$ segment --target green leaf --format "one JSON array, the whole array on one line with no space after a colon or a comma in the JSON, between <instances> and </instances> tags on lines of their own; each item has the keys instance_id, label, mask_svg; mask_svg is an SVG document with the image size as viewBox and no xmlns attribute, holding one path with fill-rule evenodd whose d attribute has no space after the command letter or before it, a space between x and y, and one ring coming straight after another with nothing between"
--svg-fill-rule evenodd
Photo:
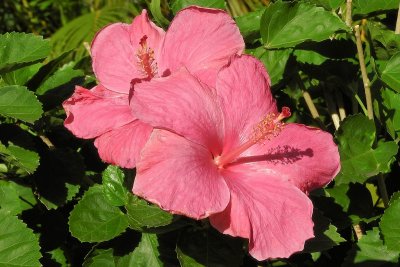
<instances>
[{"instance_id":1,"label":"green leaf","mask_svg":"<svg viewBox=\"0 0 400 267\"><path fill-rule=\"evenodd\" d=\"M399 255L398 252L393 251L389 249L385 246L380 238L379 229L376 227L371 230L366 232L366 235L363 235L361 239L353 247L350 251L345 261L344 267L345 266L396 266L388 263L397 263ZM372 263L376 263L372 265Z\"/></svg>"},{"instance_id":2,"label":"green leaf","mask_svg":"<svg viewBox=\"0 0 400 267\"><path fill-rule=\"evenodd\" d=\"M212 229L202 231L191 229L189 229L181 233L176 250L178 257L178 259L182 267L197 267L210 266L221 267L228 266L233 267L238 266L242 266L243 253L241 240L235 239L227 235L223 235Z\"/></svg>"},{"instance_id":3,"label":"green leaf","mask_svg":"<svg viewBox=\"0 0 400 267\"><path fill-rule=\"evenodd\" d=\"M334 14L325 10L321 7L317 7L307 3L291 3L279 1L269 5L265 11L261 19L261 33L262 39L266 48L281 48L292 47L305 41L321 41L327 39L339 30L349 30L342 20Z\"/></svg>"},{"instance_id":4,"label":"green leaf","mask_svg":"<svg viewBox=\"0 0 400 267\"><path fill-rule=\"evenodd\" d=\"M160 253L158 250L159 244L158 240L157 235L154 234L142 233L142 237L140 242L137 248L131 253L123 258L118 262L118 266L125 266L146 267L150 266L153 267L160 267L164 266L160 258Z\"/></svg>"},{"instance_id":5,"label":"green leaf","mask_svg":"<svg viewBox=\"0 0 400 267\"><path fill-rule=\"evenodd\" d=\"M345 3L345 0L312 0L313 3L323 6L326 9L330 10L334 10L338 8L344 3Z\"/></svg>"},{"instance_id":6,"label":"green leaf","mask_svg":"<svg viewBox=\"0 0 400 267\"><path fill-rule=\"evenodd\" d=\"M65 267L69 266L67 262L67 259L65 255L63 250L61 248L57 248L51 251L47 252L51 257L51 260L57 263L58 265L56 266L60 266Z\"/></svg>"},{"instance_id":7,"label":"green leaf","mask_svg":"<svg viewBox=\"0 0 400 267\"><path fill-rule=\"evenodd\" d=\"M394 33L394 31L390 29L385 25L379 22L369 21L367 25L372 41L373 46L376 55L376 59L381 60L389 60L391 56L392 56L399 51L400 43L400 35Z\"/></svg>"},{"instance_id":8,"label":"green leaf","mask_svg":"<svg viewBox=\"0 0 400 267\"><path fill-rule=\"evenodd\" d=\"M0 114L4 116L12 117L24 121L32 123L41 117L43 112L41 103L37 99L33 92L29 91L26 87L14 85L12 86L8 86L0 87Z\"/></svg>"},{"instance_id":9,"label":"green leaf","mask_svg":"<svg viewBox=\"0 0 400 267\"><path fill-rule=\"evenodd\" d=\"M32 34L20 33L13 32L11 33L7 33L0 35L0 73L11 71L42 59L46 57L49 53L51 48L49 41L44 39L40 36Z\"/></svg>"},{"instance_id":10,"label":"green leaf","mask_svg":"<svg viewBox=\"0 0 400 267\"><path fill-rule=\"evenodd\" d=\"M31 188L22 186L11 181L6 181L0 180L0 208L4 211L6 211L11 214L14 215L20 214L24 210L30 209L34 205L36 201Z\"/></svg>"},{"instance_id":11,"label":"green leaf","mask_svg":"<svg viewBox=\"0 0 400 267\"><path fill-rule=\"evenodd\" d=\"M32 151L10 144L7 148L0 143L0 155L3 155L4 160L13 167L17 167L16 173L22 175L30 174L34 173L39 165L39 160L40 160L39 156L36 152Z\"/></svg>"},{"instance_id":12,"label":"green leaf","mask_svg":"<svg viewBox=\"0 0 400 267\"><path fill-rule=\"evenodd\" d=\"M396 251L400 254L400 227L399 223L400 219L400 199L395 199L397 200L392 201L391 205L386 209L381 219L380 226L384 239L386 245L388 249Z\"/></svg>"},{"instance_id":13,"label":"green leaf","mask_svg":"<svg viewBox=\"0 0 400 267\"><path fill-rule=\"evenodd\" d=\"M400 92L400 52L398 52L390 59L386 66L381 72L381 78L385 83L398 92Z\"/></svg>"},{"instance_id":14,"label":"green leaf","mask_svg":"<svg viewBox=\"0 0 400 267\"><path fill-rule=\"evenodd\" d=\"M41 256L38 237L33 233L34 232L15 216L8 214L8 212L0 208L0 266L31 267L41 266L39 260Z\"/></svg>"},{"instance_id":15,"label":"green leaf","mask_svg":"<svg viewBox=\"0 0 400 267\"><path fill-rule=\"evenodd\" d=\"M170 224L173 220L173 215L161 209L157 206L152 204L148 204L145 200L140 199L134 195L129 194L129 198L128 202L125 207L127 211L127 215L129 222L130 227L136 230L141 231L146 230L146 228L151 228L163 226Z\"/></svg>"},{"instance_id":16,"label":"green leaf","mask_svg":"<svg viewBox=\"0 0 400 267\"><path fill-rule=\"evenodd\" d=\"M256 11L247 13L247 14L235 18L237 26L238 26L241 33L244 39L250 42L251 41L260 37L260 23L263 12L264 14L265 8L263 8Z\"/></svg>"},{"instance_id":17,"label":"green leaf","mask_svg":"<svg viewBox=\"0 0 400 267\"><path fill-rule=\"evenodd\" d=\"M124 185L124 179L125 177L123 171L116 166L109 165L106 170L102 173L103 185L103 190L104 194L109 202L111 204L115 206L123 206L127 202L128 198L128 191Z\"/></svg>"},{"instance_id":18,"label":"green leaf","mask_svg":"<svg viewBox=\"0 0 400 267\"><path fill-rule=\"evenodd\" d=\"M294 51L294 55L295 55L298 62L303 63L316 65L320 65L330 58L326 57L315 51L309 50L303 50L297 49Z\"/></svg>"},{"instance_id":19,"label":"green leaf","mask_svg":"<svg viewBox=\"0 0 400 267\"><path fill-rule=\"evenodd\" d=\"M159 0L151 0L151 2L149 8L154 18L160 25L165 26L169 25L170 22L165 17L162 12L161 7L161 1Z\"/></svg>"},{"instance_id":20,"label":"green leaf","mask_svg":"<svg viewBox=\"0 0 400 267\"><path fill-rule=\"evenodd\" d=\"M354 8L353 11L353 15L361 15L379 11L382 11L394 9L398 9L399 7L399 0L383 0L385 1L379 0L353 0L352 3Z\"/></svg>"},{"instance_id":21,"label":"green leaf","mask_svg":"<svg viewBox=\"0 0 400 267\"><path fill-rule=\"evenodd\" d=\"M171 9L173 12L175 14L182 9L188 6L194 5L199 6L213 8L224 9L226 8L225 4L225 0L173 0L171 3Z\"/></svg>"},{"instance_id":22,"label":"green leaf","mask_svg":"<svg viewBox=\"0 0 400 267\"><path fill-rule=\"evenodd\" d=\"M267 50L262 47L261 47L249 52L253 55L261 60L266 68L271 79L271 84L274 85L278 83L283 77L284 72L286 67L286 64L293 49L273 50Z\"/></svg>"},{"instance_id":23,"label":"green leaf","mask_svg":"<svg viewBox=\"0 0 400 267\"><path fill-rule=\"evenodd\" d=\"M336 183L338 184L354 182L363 183L370 177L374 176L380 173L386 173L390 171L390 166L394 159L394 157L397 153L398 147L396 143L391 141L387 142L378 142L376 149L372 148L375 140L375 123L363 115L359 114L358 115L350 116L345 119L335 135L339 143L339 151L341 159L341 171L335 179Z\"/></svg>"},{"instance_id":24,"label":"green leaf","mask_svg":"<svg viewBox=\"0 0 400 267\"><path fill-rule=\"evenodd\" d=\"M341 235L337 232L337 228L334 225L330 224L330 220L324 216L323 216L321 212L315 209L313 213L314 229L314 233L315 237L311 239L306 241L305 246L303 252L309 253L327 250L337 245L342 242L345 242L346 240L340 236Z\"/></svg>"},{"instance_id":25,"label":"green leaf","mask_svg":"<svg viewBox=\"0 0 400 267\"><path fill-rule=\"evenodd\" d=\"M14 71L3 74L1 77L7 85L25 85L39 70L42 65L42 63L39 63L31 65L21 68L20 68Z\"/></svg>"},{"instance_id":26,"label":"green leaf","mask_svg":"<svg viewBox=\"0 0 400 267\"><path fill-rule=\"evenodd\" d=\"M83 267L112 267L116 266L115 263L113 253L113 249L111 248L109 249L97 249L91 254L89 258L86 259L83 265ZM133 266L131 265L125 265L128 266Z\"/></svg>"},{"instance_id":27,"label":"green leaf","mask_svg":"<svg viewBox=\"0 0 400 267\"><path fill-rule=\"evenodd\" d=\"M400 133L400 94L388 89L384 89L380 91L382 99L380 103L382 105L381 112L381 122L385 122L386 129L393 139L398 138Z\"/></svg>"},{"instance_id":28,"label":"green leaf","mask_svg":"<svg viewBox=\"0 0 400 267\"><path fill-rule=\"evenodd\" d=\"M120 209L109 204L103 193L103 188L99 185L95 185L88 190L72 211L69 218L70 233L83 242L100 242L109 240L124 232L128 225L128 221L125 215L121 211Z\"/></svg>"},{"instance_id":29,"label":"green leaf","mask_svg":"<svg viewBox=\"0 0 400 267\"><path fill-rule=\"evenodd\" d=\"M74 69L74 65L71 61L71 63L65 65L54 73L54 74L44 81L35 92L39 95L42 95L49 91L50 91L70 82L71 80L79 78L84 76L84 74L82 70L76 70Z\"/></svg>"}]
</instances>

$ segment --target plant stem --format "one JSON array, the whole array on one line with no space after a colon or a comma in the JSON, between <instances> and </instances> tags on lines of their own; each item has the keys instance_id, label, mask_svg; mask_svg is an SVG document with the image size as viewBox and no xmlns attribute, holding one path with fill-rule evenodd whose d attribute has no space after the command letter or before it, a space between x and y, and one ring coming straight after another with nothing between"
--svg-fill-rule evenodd
<instances>
[{"instance_id":1,"label":"plant stem","mask_svg":"<svg viewBox=\"0 0 400 267\"><path fill-rule=\"evenodd\" d=\"M345 22L348 27L351 27L352 25L352 0L347 0L346 3L346 15Z\"/></svg>"},{"instance_id":2,"label":"plant stem","mask_svg":"<svg viewBox=\"0 0 400 267\"><path fill-rule=\"evenodd\" d=\"M368 114L368 112L362 101L358 95L356 93L355 96L354 96L358 103L361 107L365 116L369 115Z\"/></svg>"},{"instance_id":3,"label":"plant stem","mask_svg":"<svg viewBox=\"0 0 400 267\"><path fill-rule=\"evenodd\" d=\"M327 90L323 90L324 95L328 109L328 113L329 112L335 128L337 131L340 125L340 121L339 116L336 109L335 104L332 98L332 95Z\"/></svg>"},{"instance_id":4,"label":"plant stem","mask_svg":"<svg viewBox=\"0 0 400 267\"><path fill-rule=\"evenodd\" d=\"M400 34L400 3L399 6L396 25L395 31L395 34Z\"/></svg>"},{"instance_id":5,"label":"plant stem","mask_svg":"<svg viewBox=\"0 0 400 267\"><path fill-rule=\"evenodd\" d=\"M357 49L358 53L359 60L362 77L366 99L367 109L368 119L373 120L374 119L372 103L372 98L370 86L370 81L367 74L364 57L360 34L359 25L356 25L354 28L355 32Z\"/></svg>"},{"instance_id":6,"label":"plant stem","mask_svg":"<svg viewBox=\"0 0 400 267\"><path fill-rule=\"evenodd\" d=\"M385 208L387 208L389 205L389 199L388 194L386 188L385 180L383 174L379 174L377 181L378 181L378 186L380 193Z\"/></svg>"},{"instance_id":7,"label":"plant stem","mask_svg":"<svg viewBox=\"0 0 400 267\"><path fill-rule=\"evenodd\" d=\"M346 117L346 111L344 107L343 97L341 91L337 90L335 90L334 93L335 93L335 97L338 108L340 119L340 120L344 120Z\"/></svg>"}]
</instances>

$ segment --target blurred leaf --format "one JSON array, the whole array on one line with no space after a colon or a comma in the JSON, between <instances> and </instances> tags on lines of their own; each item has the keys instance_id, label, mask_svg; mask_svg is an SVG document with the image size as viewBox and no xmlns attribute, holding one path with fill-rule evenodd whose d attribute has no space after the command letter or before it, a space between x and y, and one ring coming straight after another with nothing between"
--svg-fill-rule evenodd
<instances>
[{"instance_id":1,"label":"blurred leaf","mask_svg":"<svg viewBox=\"0 0 400 267\"><path fill-rule=\"evenodd\" d=\"M35 199L31 188L22 186L11 181L6 181L0 180L0 207L3 211L7 211L9 214L14 215L20 214L23 210L30 209L35 203Z\"/></svg>"},{"instance_id":2,"label":"blurred leaf","mask_svg":"<svg viewBox=\"0 0 400 267\"><path fill-rule=\"evenodd\" d=\"M0 208L0 266L31 267L41 266L39 260L41 256L38 237L33 233L32 229L29 228L15 216L8 214L8 212Z\"/></svg>"},{"instance_id":3,"label":"blurred leaf","mask_svg":"<svg viewBox=\"0 0 400 267\"><path fill-rule=\"evenodd\" d=\"M160 26L168 26L170 22L168 20L163 14L161 8L161 0L151 0L151 2L149 8L154 18Z\"/></svg>"},{"instance_id":4,"label":"blurred leaf","mask_svg":"<svg viewBox=\"0 0 400 267\"><path fill-rule=\"evenodd\" d=\"M89 45L95 35L95 33L105 26L115 22L131 22L134 16L138 15L138 11L133 4L129 4L119 7L105 7L99 10L81 16L71 21L60 29L52 36L51 41L53 46L52 57L54 57L71 50L76 49L74 56L75 59L79 59L88 54L84 45L85 41Z\"/></svg>"},{"instance_id":5,"label":"blurred leaf","mask_svg":"<svg viewBox=\"0 0 400 267\"><path fill-rule=\"evenodd\" d=\"M386 66L381 72L381 77L384 82L390 86L390 87L398 92L400 92L400 52L394 55L389 61Z\"/></svg>"},{"instance_id":6,"label":"blurred leaf","mask_svg":"<svg viewBox=\"0 0 400 267\"><path fill-rule=\"evenodd\" d=\"M230 266L228 267L242 266L243 254L241 240L235 239L229 236L223 235L217 232L213 229L202 231L190 229L182 232L179 238L176 250L181 267L199 267L208 266L221 267Z\"/></svg>"},{"instance_id":7,"label":"blurred leaf","mask_svg":"<svg viewBox=\"0 0 400 267\"><path fill-rule=\"evenodd\" d=\"M343 266L363 266L368 267L387 266L397 266L397 263L399 254L396 252L389 249L385 246L380 238L379 229L376 227L371 230L367 231L357 243L350 251L347 257Z\"/></svg>"},{"instance_id":8,"label":"blurred leaf","mask_svg":"<svg viewBox=\"0 0 400 267\"><path fill-rule=\"evenodd\" d=\"M103 193L103 188L99 185L95 185L88 190L74 208L70 214L69 221L70 231L73 236L84 242L100 242L109 240L124 232L128 225L128 221L125 215L120 210L120 209L109 204Z\"/></svg>"},{"instance_id":9,"label":"blurred leaf","mask_svg":"<svg viewBox=\"0 0 400 267\"><path fill-rule=\"evenodd\" d=\"M383 0L385 1L379 0L352 0L353 7L353 15L361 15L379 11L383 11L393 9L398 9L399 5L399 0Z\"/></svg>"},{"instance_id":10,"label":"blurred leaf","mask_svg":"<svg viewBox=\"0 0 400 267\"><path fill-rule=\"evenodd\" d=\"M384 242L388 249L396 251L398 253L400 253L400 227L399 223L400 219L400 199L395 199L385 211L381 219L380 224L380 228L382 232L384 238Z\"/></svg>"},{"instance_id":11,"label":"blurred leaf","mask_svg":"<svg viewBox=\"0 0 400 267\"><path fill-rule=\"evenodd\" d=\"M42 36L37 36L33 34L19 33L14 32L10 33L7 33L0 35L0 74L14 70L30 63L31 64L48 56L51 48L50 44L48 40L43 40Z\"/></svg>"},{"instance_id":12,"label":"blurred leaf","mask_svg":"<svg viewBox=\"0 0 400 267\"><path fill-rule=\"evenodd\" d=\"M247 13L247 14L235 18L237 26L238 26L240 31L243 36L243 38L249 42L251 42L255 39L261 38L260 37L260 23L263 12L264 14L265 8L263 8L256 11Z\"/></svg>"},{"instance_id":13,"label":"blurred leaf","mask_svg":"<svg viewBox=\"0 0 400 267\"><path fill-rule=\"evenodd\" d=\"M67 83L74 79L85 76L82 70L76 70L75 71L73 62L69 63L71 64L66 64L43 82L36 91L37 95L42 95Z\"/></svg>"},{"instance_id":14,"label":"blurred leaf","mask_svg":"<svg viewBox=\"0 0 400 267\"><path fill-rule=\"evenodd\" d=\"M128 190L124 186L124 179L125 177L123 171L116 166L109 165L106 170L102 173L103 185L103 190L104 194L109 202L111 204L115 206L123 206L127 202L128 198Z\"/></svg>"},{"instance_id":15,"label":"blurred leaf","mask_svg":"<svg viewBox=\"0 0 400 267\"><path fill-rule=\"evenodd\" d=\"M15 145L11 144L7 147L0 144L0 155L3 155L5 161L19 169L15 172L18 174L33 174L39 165L39 160L40 160L39 156L36 152L25 149Z\"/></svg>"},{"instance_id":16,"label":"blurred leaf","mask_svg":"<svg viewBox=\"0 0 400 267\"><path fill-rule=\"evenodd\" d=\"M368 21L367 25L372 41L373 46L375 51L375 55L376 59L381 60L389 60L391 56L392 56L397 52L399 52L400 44L400 35L396 34L390 29L386 26L380 22Z\"/></svg>"},{"instance_id":17,"label":"blurred leaf","mask_svg":"<svg viewBox=\"0 0 400 267\"><path fill-rule=\"evenodd\" d=\"M29 91L26 87L14 85L10 86L0 87L0 114L4 116L12 117L24 121L32 123L41 117L43 112L41 103L37 99L33 92Z\"/></svg>"},{"instance_id":18,"label":"blurred leaf","mask_svg":"<svg viewBox=\"0 0 400 267\"><path fill-rule=\"evenodd\" d=\"M335 135L339 143L339 151L341 159L341 171L335 179L336 183L338 184L354 182L363 183L369 178L380 173L386 173L390 171L390 166L398 150L398 145L394 142L379 142L374 150L372 147L375 140L375 123L363 115L357 114L346 118Z\"/></svg>"},{"instance_id":19,"label":"blurred leaf","mask_svg":"<svg viewBox=\"0 0 400 267\"><path fill-rule=\"evenodd\" d=\"M327 39L337 31L342 30L348 30L348 28L341 19L334 14L325 10L321 7L317 7L307 3L291 3L279 1L269 5L265 11L261 19L261 35L266 48L279 48L292 47L305 41L311 40L316 41L321 41Z\"/></svg>"},{"instance_id":20,"label":"blurred leaf","mask_svg":"<svg viewBox=\"0 0 400 267\"><path fill-rule=\"evenodd\" d=\"M150 228L164 226L170 224L173 220L173 215L161 209L157 206L152 204L148 204L145 200L140 199L134 195L129 194L129 198L128 202L125 207L127 211L127 215L130 227L136 230L141 231L145 230L146 228Z\"/></svg>"},{"instance_id":21,"label":"blurred leaf","mask_svg":"<svg viewBox=\"0 0 400 267\"><path fill-rule=\"evenodd\" d=\"M67 262L67 259L65 255L63 250L59 248L57 248L53 250L48 252L47 253L51 255L51 259L57 263L59 267L60 266L65 267L69 266Z\"/></svg>"},{"instance_id":22,"label":"blurred leaf","mask_svg":"<svg viewBox=\"0 0 400 267\"><path fill-rule=\"evenodd\" d=\"M153 234L142 233L142 237L140 242L137 248L131 253L123 258L117 265L122 267L125 266L146 267L150 266L153 267L160 267L164 266L160 258L160 253L158 250L159 244L158 240L157 235Z\"/></svg>"},{"instance_id":23,"label":"blurred leaf","mask_svg":"<svg viewBox=\"0 0 400 267\"><path fill-rule=\"evenodd\" d=\"M303 252L309 253L327 250L337 245L342 242L345 242L346 240L340 236L341 235L337 232L337 228L334 225L330 224L330 220L324 216L323 216L321 212L315 209L313 213L314 229L314 233L315 237L306 241L305 246Z\"/></svg>"},{"instance_id":24,"label":"blurred leaf","mask_svg":"<svg viewBox=\"0 0 400 267\"><path fill-rule=\"evenodd\" d=\"M35 64L20 68L11 72L8 72L2 75L1 76L1 77L7 85L25 85L39 70L42 65L42 63L38 63L36 64Z\"/></svg>"},{"instance_id":25,"label":"blurred leaf","mask_svg":"<svg viewBox=\"0 0 400 267\"><path fill-rule=\"evenodd\" d=\"M172 0L171 3L171 9L173 12L175 14L182 9L189 6L193 5L211 8L225 9L226 7L225 0Z\"/></svg>"},{"instance_id":26,"label":"blurred leaf","mask_svg":"<svg viewBox=\"0 0 400 267\"><path fill-rule=\"evenodd\" d=\"M380 103L382 105L381 118L381 122L385 123L386 128L388 132L391 136L394 139L398 138L400 133L400 94L396 93L389 89L384 89L380 91L382 99Z\"/></svg>"},{"instance_id":27,"label":"blurred leaf","mask_svg":"<svg viewBox=\"0 0 400 267\"><path fill-rule=\"evenodd\" d=\"M267 50L262 47L260 47L251 52L253 55L261 60L266 68L271 79L271 84L274 85L278 83L283 77L284 72L286 67L286 64L292 51L291 49L275 50Z\"/></svg>"}]
</instances>

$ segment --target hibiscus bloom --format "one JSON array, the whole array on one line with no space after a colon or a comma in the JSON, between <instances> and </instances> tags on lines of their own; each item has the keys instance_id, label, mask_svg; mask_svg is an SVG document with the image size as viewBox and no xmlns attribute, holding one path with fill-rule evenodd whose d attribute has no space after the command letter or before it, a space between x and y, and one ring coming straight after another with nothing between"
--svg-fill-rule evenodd
<instances>
[{"instance_id":1,"label":"hibiscus bloom","mask_svg":"<svg viewBox=\"0 0 400 267\"><path fill-rule=\"evenodd\" d=\"M255 259L262 260L269 258L286 257L303 249L306 240L313 237L312 203L306 194L313 189L323 187L331 181L340 169L339 153L331 135L319 129L295 123L283 123L284 119L290 115L289 108L283 108L281 113L277 113L277 107L270 90L270 79L263 66L259 61L249 56L233 57L228 66L222 68L217 77L215 89L200 82L185 70L168 77L136 85L131 102L135 114L142 120L156 128L142 151L133 188L134 193L158 205L164 210L198 219L209 217L210 223L222 233L249 239L249 252Z\"/></svg>"},{"instance_id":2,"label":"hibiscus bloom","mask_svg":"<svg viewBox=\"0 0 400 267\"><path fill-rule=\"evenodd\" d=\"M152 128L139 120L132 114L128 99L131 85L142 80L150 80L157 77L167 76L184 66L205 83L214 85L218 70L227 63L231 55L243 53L244 42L236 25L229 15L222 10L203 8L193 6L179 11L166 33L149 20L146 10L136 17L131 24L117 23L109 25L100 31L94 39L91 49L93 64L93 70L101 85L89 90L78 86L72 96L62 104L68 115L64 125L78 137L87 139L96 138L95 144L98 149L100 157L107 162L129 168L134 167L139 156L140 151L150 135Z\"/></svg>"}]
</instances>

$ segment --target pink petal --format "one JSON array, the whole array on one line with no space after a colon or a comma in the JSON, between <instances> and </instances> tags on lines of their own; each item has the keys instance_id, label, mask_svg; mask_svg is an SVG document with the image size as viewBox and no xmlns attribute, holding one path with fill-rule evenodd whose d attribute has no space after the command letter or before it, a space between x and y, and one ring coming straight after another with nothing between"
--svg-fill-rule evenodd
<instances>
[{"instance_id":1,"label":"pink petal","mask_svg":"<svg viewBox=\"0 0 400 267\"><path fill-rule=\"evenodd\" d=\"M141 159L137 165L137 173L133 188L134 193L158 205L163 209L176 214L182 214L197 219L204 218L210 215L221 211L225 209L229 201L229 191L227 185L214 164L210 152L202 146L194 143L176 134L163 130L154 130L148 142L142 152Z\"/></svg>"},{"instance_id":2,"label":"pink petal","mask_svg":"<svg viewBox=\"0 0 400 267\"><path fill-rule=\"evenodd\" d=\"M304 192L308 193L314 189L323 187L327 184L336 176L340 169L340 159L337 147L333 140L332 135L317 128L309 127L299 124L290 123L286 125L280 134L276 137L254 146L247 151L239 161L243 163L248 162L246 165L254 171L261 172L268 172L272 171L282 180L289 181Z\"/></svg>"},{"instance_id":3,"label":"pink petal","mask_svg":"<svg viewBox=\"0 0 400 267\"><path fill-rule=\"evenodd\" d=\"M135 121L113 130L106 133L97 138L94 143L98 150L101 159L106 162L126 168L134 168L139 159L140 153L149 137L152 131L152 127L136 119Z\"/></svg>"},{"instance_id":4,"label":"pink petal","mask_svg":"<svg viewBox=\"0 0 400 267\"><path fill-rule=\"evenodd\" d=\"M312 203L305 194L289 183L283 182L273 176L263 175L259 175L240 170L240 168L233 168L225 171L223 174L231 191L231 200L227 209L221 213L210 216L210 221L213 226L223 233L250 239L249 240L249 252L256 259L261 261L270 258L284 258L288 257L292 254L303 249L306 240L313 237L313 229L312 214L313 208Z\"/></svg>"},{"instance_id":5,"label":"pink petal","mask_svg":"<svg viewBox=\"0 0 400 267\"><path fill-rule=\"evenodd\" d=\"M255 127L268 113L277 111L276 104L270 90L270 79L262 63L256 59L250 56L243 55L239 57L233 57L229 65L225 67L218 73L217 80L217 94L219 95L224 116L225 130L225 138L224 151L229 151L249 139L252 134Z\"/></svg>"},{"instance_id":6,"label":"pink petal","mask_svg":"<svg viewBox=\"0 0 400 267\"><path fill-rule=\"evenodd\" d=\"M66 112L67 117L64 123L65 127L69 129L75 136L82 138L93 138L98 136L115 128L125 125L135 119L133 116L128 103L128 95L115 93L106 89L101 85L99 85L90 90L77 86L73 95L68 99L63 102L63 106Z\"/></svg>"},{"instance_id":7,"label":"pink petal","mask_svg":"<svg viewBox=\"0 0 400 267\"><path fill-rule=\"evenodd\" d=\"M173 131L195 142L203 145L210 149L215 155L221 152L221 142L222 125L221 112L216 103L215 92L214 90L201 83L184 69L169 76L164 78L154 79L150 82L143 82L135 85L133 96L131 100L131 106L135 115L141 120L148 123L154 127L168 129Z\"/></svg>"},{"instance_id":8,"label":"pink petal","mask_svg":"<svg viewBox=\"0 0 400 267\"><path fill-rule=\"evenodd\" d=\"M173 20L166 34L162 52L162 69L173 72L184 66L192 73L196 74L199 71L205 70L217 72L219 68L226 64L231 56L235 54L241 54L244 49L244 42L238 28L230 16L224 11L216 9L211 9L193 6L180 11ZM214 86L215 81L209 85Z\"/></svg>"},{"instance_id":9,"label":"pink petal","mask_svg":"<svg viewBox=\"0 0 400 267\"><path fill-rule=\"evenodd\" d=\"M146 10L143 10L142 14L136 17L131 25L122 23L118 23L112 24L102 29L95 37L92 43L91 51L93 63L92 66L98 80L107 88L116 92L128 94L130 89L130 84L133 79L137 79L146 78L147 76L140 67L137 57L137 52L140 46L139 41L145 34L147 37L147 43L155 52L156 58L158 57L160 46L165 34L163 30L149 21Z\"/></svg>"}]
</instances>

